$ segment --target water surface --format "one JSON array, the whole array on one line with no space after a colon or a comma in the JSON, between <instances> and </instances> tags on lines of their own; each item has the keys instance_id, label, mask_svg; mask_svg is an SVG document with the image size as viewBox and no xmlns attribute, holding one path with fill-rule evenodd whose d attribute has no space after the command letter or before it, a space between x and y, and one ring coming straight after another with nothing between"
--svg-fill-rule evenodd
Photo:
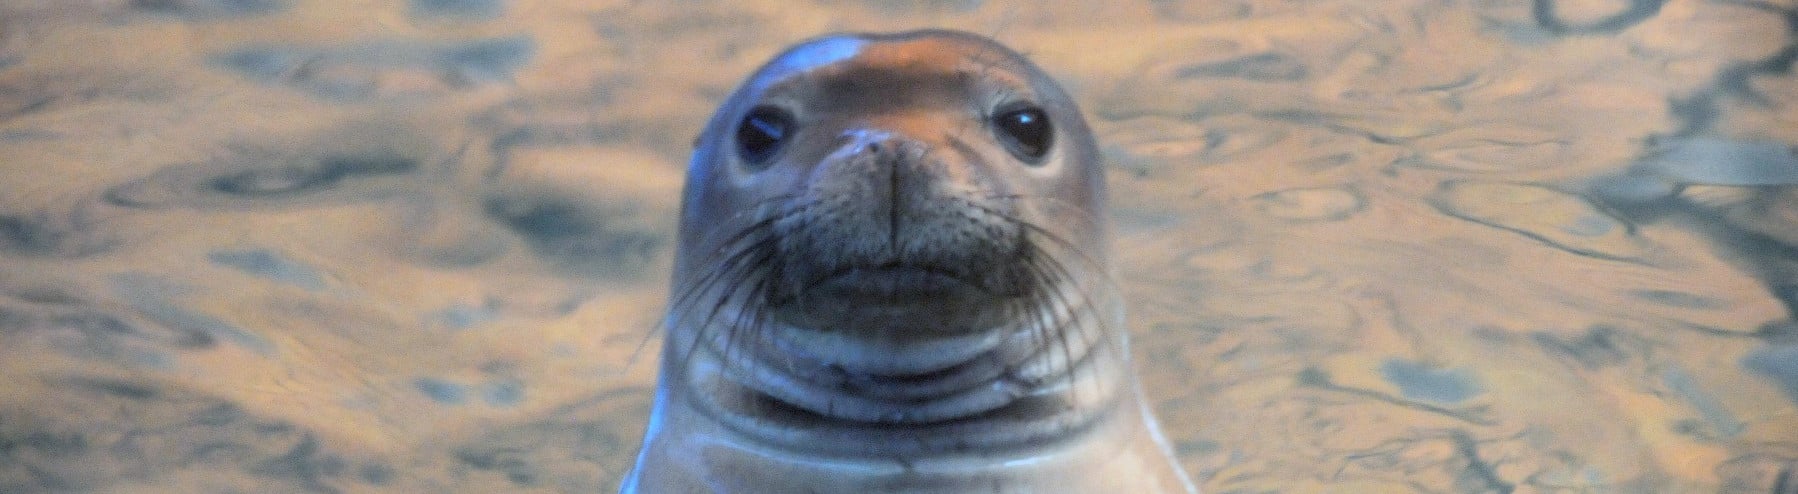
<instances>
[{"instance_id":1,"label":"water surface","mask_svg":"<svg viewBox=\"0 0 1798 494\"><path fill-rule=\"evenodd\" d=\"M1184 465L1209 493L1798 492L1798 77L1798 4L1750 0L1000 2L531 2L515 0L9 0L0 2L0 492L607 492L630 465L648 406L680 184L691 137L736 81L783 46L821 32L950 27L991 35L1031 56L1077 94L1103 144L1111 171L1117 256L1144 380Z\"/></svg>"}]
</instances>

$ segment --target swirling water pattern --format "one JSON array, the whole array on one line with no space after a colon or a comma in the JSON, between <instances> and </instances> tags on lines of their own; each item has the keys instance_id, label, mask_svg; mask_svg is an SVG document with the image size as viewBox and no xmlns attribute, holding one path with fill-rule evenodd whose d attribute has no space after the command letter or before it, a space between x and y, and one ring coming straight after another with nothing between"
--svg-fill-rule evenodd
<instances>
[{"instance_id":1,"label":"swirling water pattern","mask_svg":"<svg viewBox=\"0 0 1798 494\"><path fill-rule=\"evenodd\" d=\"M630 464L653 384L655 321L663 304L680 180L691 138L728 89L775 50L815 33L947 26L991 35L1027 53L1065 82L1091 116L1110 163L1120 284L1129 296L1138 365L1183 463L1209 492L1655 492L1798 493L1798 24L1798 3L1756 0L1265 0L1085 2L560 2L509 0L0 0L0 492L609 492Z\"/></svg>"}]
</instances>

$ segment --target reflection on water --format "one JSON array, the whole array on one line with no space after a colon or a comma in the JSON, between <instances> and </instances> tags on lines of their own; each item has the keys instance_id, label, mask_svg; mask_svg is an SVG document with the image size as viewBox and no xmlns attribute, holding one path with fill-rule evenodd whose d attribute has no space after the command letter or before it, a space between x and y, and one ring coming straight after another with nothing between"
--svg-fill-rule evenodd
<instances>
[{"instance_id":1,"label":"reflection on water","mask_svg":"<svg viewBox=\"0 0 1798 494\"><path fill-rule=\"evenodd\" d=\"M662 305L682 166L691 136L735 81L779 48L814 33L941 26L990 34L1026 52L1068 84L1092 117L1110 162L1121 272L1146 383L1186 466L1209 492L1798 492L1798 76L1798 5L1761 0L1175 1L1008 4L975 1L845 2L800 10L782 2L693 2L670 8L633 2L196 0L9 1L0 9L0 492L605 492L629 466L647 409L655 352L640 352Z\"/></svg>"}]
</instances>

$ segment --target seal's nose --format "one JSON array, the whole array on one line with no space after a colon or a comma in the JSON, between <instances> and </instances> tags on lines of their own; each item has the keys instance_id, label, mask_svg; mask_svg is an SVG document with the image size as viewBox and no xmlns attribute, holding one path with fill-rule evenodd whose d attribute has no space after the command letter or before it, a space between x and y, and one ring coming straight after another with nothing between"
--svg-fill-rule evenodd
<instances>
[{"instance_id":1,"label":"seal's nose","mask_svg":"<svg viewBox=\"0 0 1798 494\"><path fill-rule=\"evenodd\" d=\"M844 131L845 142L842 148L847 154L843 163L854 163L873 196L866 199L874 206L871 211L884 224L890 248L898 246L906 233L908 212L918 207L917 201L930 189L930 177L921 162L928 151L927 145L901 133L883 130L863 128Z\"/></svg>"},{"instance_id":2,"label":"seal's nose","mask_svg":"<svg viewBox=\"0 0 1798 494\"><path fill-rule=\"evenodd\" d=\"M871 159L886 164L896 158L895 153L905 139L902 135L890 131L867 128L858 128L844 131L841 135L842 145L841 149L856 159Z\"/></svg>"}]
</instances>

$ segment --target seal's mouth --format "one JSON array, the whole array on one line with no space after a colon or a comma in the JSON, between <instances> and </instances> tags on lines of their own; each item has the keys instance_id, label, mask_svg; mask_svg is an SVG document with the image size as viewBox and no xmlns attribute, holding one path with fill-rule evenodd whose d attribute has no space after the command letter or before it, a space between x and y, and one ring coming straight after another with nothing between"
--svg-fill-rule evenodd
<instances>
[{"instance_id":1,"label":"seal's mouth","mask_svg":"<svg viewBox=\"0 0 1798 494\"><path fill-rule=\"evenodd\" d=\"M892 262L874 265L855 265L827 270L819 269L820 275L788 280L789 284L770 292L767 305L776 320L802 328L851 331L878 340L906 341L982 332L1004 324L1008 313L1014 310L1020 295L1016 287L995 282L993 276L933 266Z\"/></svg>"},{"instance_id":2,"label":"seal's mouth","mask_svg":"<svg viewBox=\"0 0 1798 494\"><path fill-rule=\"evenodd\" d=\"M929 266L908 265L895 262L876 266L843 268L826 274L802 289L806 297L826 297L864 302L901 305L948 300L961 300L1001 296L963 274Z\"/></svg>"}]
</instances>

